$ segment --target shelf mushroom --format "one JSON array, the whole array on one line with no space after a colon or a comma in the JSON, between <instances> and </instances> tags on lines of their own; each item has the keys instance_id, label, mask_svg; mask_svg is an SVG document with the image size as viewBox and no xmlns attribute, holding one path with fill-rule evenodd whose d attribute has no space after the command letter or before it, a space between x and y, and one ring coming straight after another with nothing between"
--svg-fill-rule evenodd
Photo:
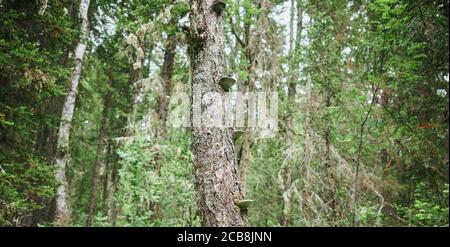
<instances>
[{"instance_id":1,"label":"shelf mushroom","mask_svg":"<svg viewBox=\"0 0 450 247\"><path fill-rule=\"evenodd\" d=\"M243 135L244 131L239 129L236 129L233 134L233 141L236 141L237 140Z\"/></svg>"},{"instance_id":2,"label":"shelf mushroom","mask_svg":"<svg viewBox=\"0 0 450 247\"><path fill-rule=\"evenodd\" d=\"M229 92L232 86L236 83L236 79L235 79L232 77L225 76L220 78L219 83L224 91L227 92Z\"/></svg>"},{"instance_id":3,"label":"shelf mushroom","mask_svg":"<svg viewBox=\"0 0 450 247\"><path fill-rule=\"evenodd\" d=\"M238 200L236 203L237 206L242 210L247 210L247 209L254 201L255 200L248 199L244 199L242 200Z\"/></svg>"},{"instance_id":4,"label":"shelf mushroom","mask_svg":"<svg viewBox=\"0 0 450 247\"><path fill-rule=\"evenodd\" d=\"M216 11L216 14L221 14L223 11L226 5L224 1L222 0L217 0L212 4L212 8L215 13Z\"/></svg>"}]
</instances>

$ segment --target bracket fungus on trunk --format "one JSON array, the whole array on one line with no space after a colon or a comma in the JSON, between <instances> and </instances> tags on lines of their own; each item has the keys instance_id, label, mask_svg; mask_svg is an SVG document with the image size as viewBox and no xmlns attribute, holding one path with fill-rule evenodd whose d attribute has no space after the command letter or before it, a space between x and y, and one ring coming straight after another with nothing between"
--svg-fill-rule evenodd
<instances>
[{"instance_id":1,"label":"bracket fungus on trunk","mask_svg":"<svg viewBox=\"0 0 450 247\"><path fill-rule=\"evenodd\" d=\"M224 91L227 92L229 92L232 86L236 83L236 79L232 78L234 77L223 76L219 81L219 83Z\"/></svg>"},{"instance_id":2,"label":"bracket fungus on trunk","mask_svg":"<svg viewBox=\"0 0 450 247\"><path fill-rule=\"evenodd\" d=\"M255 200L247 199L242 199L244 200L240 200L236 201L236 205L242 210L247 210L247 209L254 201Z\"/></svg>"},{"instance_id":3,"label":"bracket fungus on trunk","mask_svg":"<svg viewBox=\"0 0 450 247\"><path fill-rule=\"evenodd\" d=\"M212 5L212 9L215 13L219 15L220 14L222 13L226 5L224 1L222 0L216 0Z\"/></svg>"},{"instance_id":4,"label":"bracket fungus on trunk","mask_svg":"<svg viewBox=\"0 0 450 247\"><path fill-rule=\"evenodd\" d=\"M239 129L236 129L233 134L233 141L236 141L237 140L243 135L244 131Z\"/></svg>"}]
</instances>

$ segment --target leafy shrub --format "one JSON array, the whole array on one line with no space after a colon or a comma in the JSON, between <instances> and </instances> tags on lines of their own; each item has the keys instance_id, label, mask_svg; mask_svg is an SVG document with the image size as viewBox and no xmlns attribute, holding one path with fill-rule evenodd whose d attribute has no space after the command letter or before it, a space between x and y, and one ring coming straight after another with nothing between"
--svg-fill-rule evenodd
<instances>
[{"instance_id":1,"label":"leafy shrub","mask_svg":"<svg viewBox=\"0 0 450 247\"><path fill-rule=\"evenodd\" d=\"M447 204L445 205L437 203L440 201L434 196L427 193L425 184L422 182L417 184L415 195L415 200L414 204L410 207L400 205L396 205L395 207L399 214L404 218L411 224L415 225L428 226L441 226L449 224L449 208L448 204L449 194L449 184L445 184L445 188L442 192L444 198L443 199Z\"/></svg>"}]
</instances>

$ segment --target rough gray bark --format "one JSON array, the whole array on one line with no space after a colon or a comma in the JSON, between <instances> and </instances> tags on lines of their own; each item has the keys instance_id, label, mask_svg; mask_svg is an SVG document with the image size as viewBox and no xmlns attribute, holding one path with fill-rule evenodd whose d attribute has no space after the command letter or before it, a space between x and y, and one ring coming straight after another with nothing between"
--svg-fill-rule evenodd
<instances>
[{"instance_id":1,"label":"rough gray bark","mask_svg":"<svg viewBox=\"0 0 450 247\"><path fill-rule=\"evenodd\" d=\"M223 9L213 8L214 0L191 0L190 29L189 33L190 47L189 46L191 65L193 97L193 133L192 146L195 182L196 190L198 194L198 204L203 226L247 226L246 215L235 205L235 199L242 199L242 194L237 169L237 160L235 156L233 141L233 132L232 128L209 127L201 126L201 124L210 121L207 112L214 111L212 102L202 101L200 109L195 106L196 102L207 93L214 92L224 95L224 91L219 84L219 80L224 74L225 62L223 48L224 41L223 18ZM199 118L202 122L197 122L195 114L196 109L201 111Z\"/></svg>"},{"instance_id":2,"label":"rough gray bark","mask_svg":"<svg viewBox=\"0 0 450 247\"><path fill-rule=\"evenodd\" d=\"M106 129L108 122L108 117L109 101L110 95L108 92L104 97L102 119L100 125L96 154L96 157L94 165L92 168L91 186L90 191L88 204L87 217L86 221L85 226L91 226L95 212L95 205L97 189L98 178L98 174L103 161L102 158L104 152L105 146L105 137Z\"/></svg>"},{"instance_id":3,"label":"rough gray bark","mask_svg":"<svg viewBox=\"0 0 450 247\"><path fill-rule=\"evenodd\" d=\"M81 0L79 11L81 21L81 25L80 29L82 34L74 52L75 58L75 62L74 69L71 75L70 81L71 83L70 88L65 100L61 116L61 120L58 132L58 138L56 148L56 155L54 163L56 168L56 180L58 184L56 191L55 208L54 219L57 225L66 226L68 221L69 211L67 193L66 167L69 160L69 144L70 132L77 94L80 77L82 70L83 60L86 48L85 39L87 39L88 33L88 12L90 0Z\"/></svg>"}]
</instances>

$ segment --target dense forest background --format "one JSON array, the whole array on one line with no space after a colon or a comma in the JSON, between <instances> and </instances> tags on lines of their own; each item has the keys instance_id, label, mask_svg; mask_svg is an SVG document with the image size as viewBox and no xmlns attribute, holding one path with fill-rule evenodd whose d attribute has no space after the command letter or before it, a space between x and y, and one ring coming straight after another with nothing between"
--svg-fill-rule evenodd
<instances>
[{"instance_id":1,"label":"dense forest background","mask_svg":"<svg viewBox=\"0 0 450 247\"><path fill-rule=\"evenodd\" d=\"M177 226L230 225L273 226L448 226L449 220L449 32L449 2L445 0L235 0L231 1L191 0L108 1L104 0L0 0L0 226ZM229 206L223 184L209 184L203 165L223 158L203 159L201 151L208 139L191 128L172 124L174 115L190 112L171 97L182 91L190 94L202 63L209 66L211 59L219 59L225 73L237 79L231 91L274 91L278 93L278 130L275 137L261 138L255 129L248 126L235 131L230 148L237 171L222 181L235 179L242 194L237 203L239 210ZM234 220L219 221L216 210L241 212L241 216L225 213ZM215 46L218 57L204 55ZM211 37L211 24L220 30ZM205 12L205 6L211 6L213 12ZM223 133L213 132L215 138ZM231 140L226 133L223 140Z\"/></svg>"}]
</instances>

